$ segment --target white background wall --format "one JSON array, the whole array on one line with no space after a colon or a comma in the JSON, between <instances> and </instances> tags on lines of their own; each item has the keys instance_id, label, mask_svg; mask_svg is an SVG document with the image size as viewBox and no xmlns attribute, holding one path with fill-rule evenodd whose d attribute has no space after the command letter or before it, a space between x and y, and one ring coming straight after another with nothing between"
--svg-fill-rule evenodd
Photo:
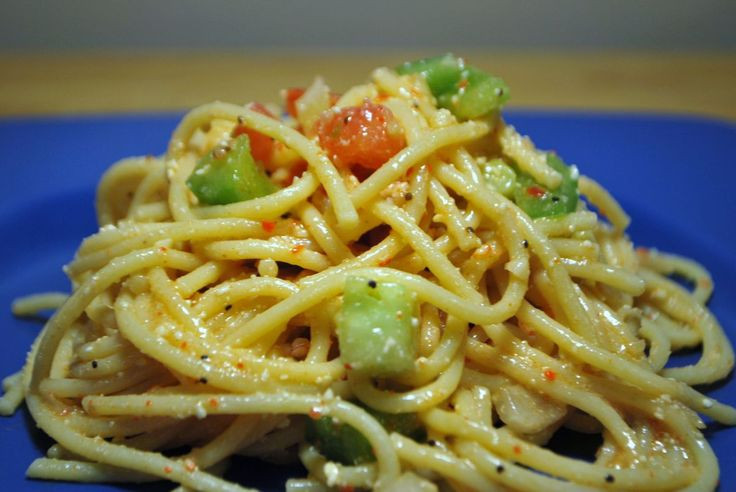
<instances>
[{"instance_id":1,"label":"white background wall","mask_svg":"<svg viewBox=\"0 0 736 492\"><path fill-rule=\"evenodd\" d=\"M713 50L736 51L736 0L659 0L637 1L628 0L494 1L472 0L363 0L358 2L334 0L291 1L175 0L118 0L100 1L78 0L0 0L0 52L58 51L223 50L234 52L254 49L354 51L393 48L408 50L423 49L572 50L625 49L681 51Z\"/></svg>"}]
</instances>

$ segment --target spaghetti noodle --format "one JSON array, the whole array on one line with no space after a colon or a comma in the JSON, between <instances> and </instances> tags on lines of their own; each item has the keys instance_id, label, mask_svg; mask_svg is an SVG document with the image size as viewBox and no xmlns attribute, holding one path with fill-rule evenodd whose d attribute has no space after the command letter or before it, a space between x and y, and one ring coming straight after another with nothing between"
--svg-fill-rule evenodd
<instances>
[{"instance_id":1,"label":"spaghetti noodle","mask_svg":"<svg viewBox=\"0 0 736 492\"><path fill-rule=\"evenodd\" d=\"M308 472L287 482L287 490L436 490L436 483L458 490L713 490L718 482L718 462L702 434L699 413L730 426L736 423L736 411L691 388L726 377L733 365L733 351L719 324L704 305L713 289L709 274L692 260L634 247L624 232L630 219L604 187L536 147L499 116L506 86L463 65L455 88L441 87L425 64L419 70L377 68L370 81L336 97L319 78L307 91L287 92L288 114L258 105L207 104L188 113L175 130L165 156L120 160L102 177L96 199L100 231L84 240L68 268L73 294L34 297L15 304L16 315L59 306L37 340L22 371L5 379L0 411L8 415L24 400L38 425L58 443L29 467L28 476L55 480L144 482L165 479L195 490L242 490L221 477L232 455L301 460ZM233 172L208 183L211 166L225 166L245 141L250 171L268 181L250 196L221 200ZM594 462L559 455L544 446L560 427L602 436ZM701 360L686 367L665 367L673 350L702 346ZM466 95L489 88L494 101L480 115ZM392 320L372 323L389 302L405 302ZM668 277L676 272L696 286L690 292ZM364 329L353 348L347 331ZM377 306L364 312L354 297Z\"/></svg>"}]
</instances>

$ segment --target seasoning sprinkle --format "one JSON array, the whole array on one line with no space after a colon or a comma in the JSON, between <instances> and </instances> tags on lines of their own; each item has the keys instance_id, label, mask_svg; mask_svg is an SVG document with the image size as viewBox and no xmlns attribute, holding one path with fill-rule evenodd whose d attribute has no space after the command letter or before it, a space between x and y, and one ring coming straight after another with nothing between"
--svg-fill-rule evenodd
<instances>
[{"instance_id":1,"label":"seasoning sprinkle","mask_svg":"<svg viewBox=\"0 0 736 492\"><path fill-rule=\"evenodd\" d=\"M232 305L231 304L227 304L224 308L226 311L231 309L232 307Z\"/></svg>"},{"instance_id":2,"label":"seasoning sprinkle","mask_svg":"<svg viewBox=\"0 0 736 492\"><path fill-rule=\"evenodd\" d=\"M267 220L262 220L261 223L262 228L265 232L269 233L273 232L276 226L276 222Z\"/></svg>"},{"instance_id":3,"label":"seasoning sprinkle","mask_svg":"<svg viewBox=\"0 0 736 492\"><path fill-rule=\"evenodd\" d=\"M406 192L404 195L405 202L406 201L411 201L413 198L413 194L410 192Z\"/></svg>"},{"instance_id":4,"label":"seasoning sprinkle","mask_svg":"<svg viewBox=\"0 0 736 492\"><path fill-rule=\"evenodd\" d=\"M555 380L557 375L556 375L555 371L554 371L550 369L546 369L543 374L546 380L550 381L554 381Z\"/></svg>"},{"instance_id":5,"label":"seasoning sprinkle","mask_svg":"<svg viewBox=\"0 0 736 492\"><path fill-rule=\"evenodd\" d=\"M522 242L522 244L525 249L529 247L529 243L528 240L524 239Z\"/></svg>"},{"instance_id":6,"label":"seasoning sprinkle","mask_svg":"<svg viewBox=\"0 0 736 492\"><path fill-rule=\"evenodd\" d=\"M200 377L199 382L203 384L207 384L208 381L206 377Z\"/></svg>"},{"instance_id":7,"label":"seasoning sprinkle","mask_svg":"<svg viewBox=\"0 0 736 492\"><path fill-rule=\"evenodd\" d=\"M615 479L613 475L612 474L608 474L607 476L606 474L605 481L608 483L614 483Z\"/></svg>"},{"instance_id":8,"label":"seasoning sprinkle","mask_svg":"<svg viewBox=\"0 0 736 492\"><path fill-rule=\"evenodd\" d=\"M91 363L92 368L95 369L98 367L98 362L95 360L94 359Z\"/></svg>"},{"instance_id":9,"label":"seasoning sprinkle","mask_svg":"<svg viewBox=\"0 0 736 492\"><path fill-rule=\"evenodd\" d=\"M502 473L505 471L505 467L501 464L498 464L496 468L497 473L501 474Z\"/></svg>"},{"instance_id":10,"label":"seasoning sprinkle","mask_svg":"<svg viewBox=\"0 0 736 492\"><path fill-rule=\"evenodd\" d=\"M213 149L212 154L215 159L221 159L225 158L228 153L231 149L227 146L221 146L223 145L219 146L218 146Z\"/></svg>"},{"instance_id":11,"label":"seasoning sprinkle","mask_svg":"<svg viewBox=\"0 0 736 492\"><path fill-rule=\"evenodd\" d=\"M204 354L200 356L201 360L206 360L210 357L209 356L208 354Z\"/></svg>"},{"instance_id":12,"label":"seasoning sprinkle","mask_svg":"<svg viewBox=\"0 0 736 492\"><path fill-rule=\"evenodd\" d=\"M377 286L377 282L374 280L369 280L368 282L368 286L371 288L376 288Z\"/></svg>"}]
</instances>

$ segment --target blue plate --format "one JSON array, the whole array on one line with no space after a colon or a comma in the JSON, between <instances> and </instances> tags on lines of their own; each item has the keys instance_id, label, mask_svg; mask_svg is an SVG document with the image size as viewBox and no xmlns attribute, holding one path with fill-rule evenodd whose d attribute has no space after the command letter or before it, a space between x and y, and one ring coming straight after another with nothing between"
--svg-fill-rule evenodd
<instances>
[{"instance_id":1,"label":"blue plate","mask_svg":"<svg viewBox=\"0 0 736 492\"><path fill-rule=\"evenodd\" d=\"M531 137L540 148L552 149L613 192L634 219L629 232L636 243L696 258L712 272L716 288L710 306L732 339L736 340L736 264L733 253L736 236L732 214L736 212L736 168L733 164L736 129L735 124L699 118L645 115L514 111L507 115L509 121ZM94 190L99 177L110 164L125 156L162 153L180 114L14 119L0 120L0 168L4 174L0 182L0 298L0 322L4 339L0 364L0 375L10 374L20 368L30 344L41 326L38 321L14 319L8 306L15 297L46 290L69 290L60 266L70 260L81 238L96 231L93 207ZM0 481L7 490L120 489L103 485L65 485L24 479L25 469L34 458L42 456L49 443L23 408L11 418L0 418ZM720 461L722 490L736 490L736 429L710 425L706 433ZM234 477L246 485L280 491L284 477L302 474L297 468L284 472L273 466L243 461ZM736 406L736 386L729 380L707 389L710 396ZM170 490L170 485L152 485L145 489Z\"/></svg>"}]
</instances>

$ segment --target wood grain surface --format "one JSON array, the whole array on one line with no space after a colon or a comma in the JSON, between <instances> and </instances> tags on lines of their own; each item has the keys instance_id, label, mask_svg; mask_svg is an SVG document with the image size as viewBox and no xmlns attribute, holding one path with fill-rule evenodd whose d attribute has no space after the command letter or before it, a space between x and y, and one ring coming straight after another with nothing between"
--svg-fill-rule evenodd
<instances>
[{"instance_id":1,"label":"wood grain surface","mask_svg":"<svg viewBox=\"0 0 736 492\"><path fill-rule=\"evenodd\" d=\"M367 79L372 69L380 65L392 66L417 54L392 52L367 54L180 54L4 55L0 56L0 115L26 115L181 110L216 99L239 103L251 101L278 101L280 88L306 85L317 75L322 75L335 90L339 91ZM602 53L463 53L470 62L505 78L512 90L511 106L540 108L691 113L734 120L736 116L736 54Z\"/></svg>"}]
</instances>

